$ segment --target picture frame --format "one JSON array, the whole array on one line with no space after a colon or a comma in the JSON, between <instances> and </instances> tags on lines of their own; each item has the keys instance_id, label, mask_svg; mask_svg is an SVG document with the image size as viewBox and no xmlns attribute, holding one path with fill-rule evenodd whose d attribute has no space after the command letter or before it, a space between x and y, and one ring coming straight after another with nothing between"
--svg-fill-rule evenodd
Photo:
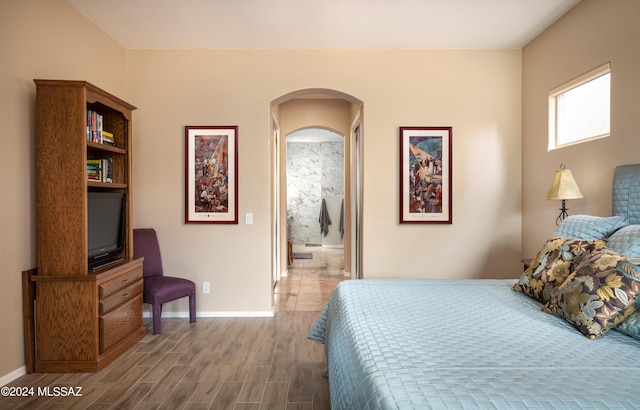
<instances>
[{"instance_id":1,"label":"picture frame","mask_svg":"<svg viewBox=\"0 0 640 410\"><path fill-rule=\"evenodd\" d=\"M400 192L399 202L400 208L399 223L404 224L452 224L452 127L426 126L428 127L400 127Z\"/></svg>"},{"instance_id":2,"label":"picture frame","mask_svg":"<svg viewBox=\"0 0 640 410\"><path fill-rule=\"evenodd\" d=\"M238 126L185 126L185 224L238 224Z\"/></svg>"}]
</instances>

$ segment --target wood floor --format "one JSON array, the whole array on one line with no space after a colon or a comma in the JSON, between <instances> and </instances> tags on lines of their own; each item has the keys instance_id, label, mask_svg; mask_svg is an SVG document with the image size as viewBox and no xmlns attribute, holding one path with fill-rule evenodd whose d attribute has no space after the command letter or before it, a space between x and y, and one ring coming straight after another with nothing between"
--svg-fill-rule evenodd
<instances>
[{"instance_id":1,"label":"wood floor","mask_svg":"<svg viewBox=\"0 0 640 410\"><path fill-rule=\"evenodd\" d=\"M323 374L326 368L322 345L308 340L307 335L320 310L335 286L344 278L341 267L337 268L333 260L321 262L332 257L320 250L314 250L314 260L295 260L287 276L282 278L274 290L274 304L276 311L274 318L198 318L196 325L189 324L186 318L163 318L161 335L152 336L150 319L145 319L148 335L125 354L98 373L54 374L27 374L13 381L8 386L34 387L34 397L0 397L0 409L236 409L282 409L293 410L330 409L328 383ZM42 389L48 387L51 396L59 386L80 389L81 397L48 397Z\"/></svg>"}]
</instances>

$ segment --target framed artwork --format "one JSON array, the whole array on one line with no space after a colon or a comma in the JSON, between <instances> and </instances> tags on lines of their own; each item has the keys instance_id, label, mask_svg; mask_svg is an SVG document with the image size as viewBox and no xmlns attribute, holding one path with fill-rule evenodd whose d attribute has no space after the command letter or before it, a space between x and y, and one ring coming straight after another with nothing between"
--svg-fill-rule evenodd
<instances>
[{"instance_id":1,"label":"framed artwork","mask_svg":"<svg viewBox=\"0 0 640 410\"><path fill-rule=\"evenodd\" d=\"M185 223L238 224L238 126L185 126Z\"/></svg>"},{"instance_id":2,"label":"framed artwork","mask_svg":"<svg viewBox=\"0 0 640 410\"><path fill-rule=\"evenodd\" d=\"M400 127L400 224L452 224L452 127Z\"/></svg>"}]
</instances>

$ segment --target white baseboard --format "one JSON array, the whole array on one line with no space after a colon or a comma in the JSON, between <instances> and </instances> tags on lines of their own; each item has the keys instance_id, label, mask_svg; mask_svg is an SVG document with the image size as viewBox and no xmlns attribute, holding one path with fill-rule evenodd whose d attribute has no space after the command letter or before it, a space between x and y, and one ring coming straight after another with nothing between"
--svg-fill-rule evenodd
<instances>
[{"instance_id":1,"label":"white baseboard","mask_svg":"<svg viewBox=\"0 0 640 410\"><path fill-rule=\"evenodd\" d=\"M11 382L12 381L26 374L26 366L22 366L22 367L15 370L1 377L0 378L0 386L4 386Z\"/></svg>"},{"instance_id":2,"label":"white baseboard","mask_svg":"<svg viewBox=\"0 0 640 410\"><path fill-rule=\"evenodd\" d=\"M239 318L244 317L274 317L274 311L264 311L246 312L242 311L240 312L197 312L196 317L237 317ZM188 314L184 317L188 317Z\"/></svg>"},{"instance_id":3,"label":"white baseboard","mask_svg":"<svg viewBox=\"0 0 640 410\"><path fill-rule=\"evenodd\" d=\"M200 312L202 311L196 313L196 317L236 317L240 318L245 317L274 317L274 311L248 311L232 312L234 311L226 312L228 311L218 312L215 311L211 312ZM189 318L189 311L185 312L163 312L161 317L168 318ZM143 318L151 318L152 316L151 312L143 312Z\"/></svg>"}]
</instances>

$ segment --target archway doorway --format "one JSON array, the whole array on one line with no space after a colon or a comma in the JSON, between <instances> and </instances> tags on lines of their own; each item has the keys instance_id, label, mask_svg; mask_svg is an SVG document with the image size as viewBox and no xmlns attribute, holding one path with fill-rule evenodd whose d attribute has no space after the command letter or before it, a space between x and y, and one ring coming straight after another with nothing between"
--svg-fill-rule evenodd
<instances>
[{"instance_id":1,"label":"archway doorway","mask_svg":"<svg viewBox=\"0 0 640 410\"><path fill-rule=\"evenodd\" d=\"M321 247L343 248L344 224L342 220L344 199L344 136L332 130L314 127L310 127L291 132L285 136L286 146L286 191L287 195L286 206L288 239L298 244L303 244L309 247Z\"/></svg>"},{"instance_id":2,"label":"archway doorway","mask_svg":"<svg viewBox=\"0 0 640 410\"><path fill-rule=\"evenodd\" d=\"M361 268L362 196L360 179L362 174L362 115L363 105L361 101L354 97L338 91L326 89L306 89L287 94L272 101L271 107L272 128L271 132L272 160L272 241L273 273L274 285L282 274L286 274L290 262L289 253L290 248L287 235L286 191L286 144L283 136L294 131L311 127L317 127L334 130L344 136L344 273L348 278L361 278Z\"/></svg>"}]
</instances>

